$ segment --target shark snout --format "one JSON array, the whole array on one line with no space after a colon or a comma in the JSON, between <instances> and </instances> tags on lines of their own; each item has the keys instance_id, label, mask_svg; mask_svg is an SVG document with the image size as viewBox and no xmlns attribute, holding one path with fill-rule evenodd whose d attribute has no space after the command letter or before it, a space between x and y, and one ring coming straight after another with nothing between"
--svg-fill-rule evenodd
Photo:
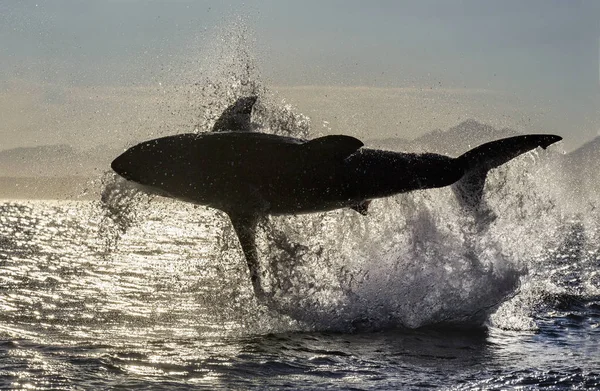
<instances>
[{"instance_id":1,"label":"shark snout","mask_svg":"<svg viewBox=\"0 0 600 391\"><path fill-rule=\"evenodd\" d=\"M127 151L120 155L112 161L111 166L112 170L119 175L124 178L129 180L132 179L131 176L132 167Z\"/></svg>"}]
</instances>

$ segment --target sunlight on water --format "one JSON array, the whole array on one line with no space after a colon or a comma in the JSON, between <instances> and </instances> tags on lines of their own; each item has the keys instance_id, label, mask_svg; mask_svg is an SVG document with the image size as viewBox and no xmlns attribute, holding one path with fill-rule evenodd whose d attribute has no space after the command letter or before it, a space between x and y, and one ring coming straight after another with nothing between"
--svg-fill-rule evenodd
<instances>
[{"instance_id":1,"label":"sunlight on water","mask_svg":"<svg viewBox=\"0 0 600 391\"><path fill-rule=\"evenodd\" d=\"M295 388L299 383L318 390L327 387L397 389L408 384L429 387L470 382L464 389L501 388L546 382L550 385L596 387L600 383L597 336L600 328L599 218L593 184L565 182L570 174L557 148L527 154L492 172L486 186L486 207L478 216L462 211L450 189L420 191L374 201L366 218L351 210L266 218L258 228L258 251L266 288L276 303L268 308L254 298L245 261L228 217L222 212L147 195L111 172L101 176L102 192L95 201L15 201L0 204L0 388L73 388L73 380L89 389L115 386L135 388L163 382L177 387L236 388ZM167 104L172 120L148 131L148 138L165 134L208 131L223 109L238 97L256 93L259 98L253 119L256 130L303 138L315 137L308 119L261 84L243 24L224 32L212 53L179 74L183 86L161 90L161 100L184 94L187 106L176 110Z\"/></svg>"}]
</instances>

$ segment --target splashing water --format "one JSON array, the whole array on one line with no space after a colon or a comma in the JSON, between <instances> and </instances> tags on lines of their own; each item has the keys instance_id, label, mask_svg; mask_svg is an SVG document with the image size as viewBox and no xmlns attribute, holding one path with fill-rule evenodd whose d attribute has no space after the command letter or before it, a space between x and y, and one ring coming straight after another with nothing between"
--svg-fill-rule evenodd
<instances>
[{"instance_id":1,"label":"splashing water","mask_svg":"<svg viewBox=\"0 0 600 391\"><path fill-rule=\"evenodd\" d=\"M400 326L412 328L435 324L455 324L474 326L482 324L495 309L519 287L520 279L526 272L528 263L537 260L543 252L541 246L535 246L540 237L531 237L532 226L538 224L548 210L537 206L542 200L534 198L533 203L522 205L537 216L499 216L485 229L471 216L463 214L448 189L417 192L374 202L367 218L348 210L324 214L270 219L271 224L260 243L261 255L272 279L271 287L283 300L281 311L311 324L315 327L346 330L357 325L369 329ZM546 226L543 240L546 244L556 234ZM514 225L526 226L523 231L515 230ZM489 197L489 203L496 202L496 197Z\"/></svg>"},{"instance_id":2,"label":"splashing water","mask_svg":"<svg viewBox=\"0 0 600 391\"><path fill-rule=\"evenodd\" d=\"M302 322L303 328L344 330L401 327L413 328L436 324L479 326L519 287L528 265L543 256L545 246L553 242L561 220L552 196L543 186L545 173L530 156L524 156L492 174L488 180L486 201L495 214L482 220L462 212L449 189L427 190L376 201L366 218L348 210L301 216L271 217L259 226L258 247L267 289L274 298L277 315L285 315ZM149 199L122 181L113 178L108 181L102 198L107 218L116 229L112 237L118 239L140 218L138 206L142 203L161 210L162 205ZM259 118L271 132L307 137L310 123L304 116L295 114L289 105L271 112L263 105L259 112ZM242 256L234 233L225 217L221 216L220 254L215 254L215 262L242 266L230 271L241 274L240 284L248 284Z\"/></svg>"},{"instance_id":3,"label":"splashing water","mask_svg":"<svg viewBox=\"0 0 600 391\"><path fill-rule=\"evenodd\" d=\"M99 201L19 201L0 204L0 336L0 388L137 388L184 389L203 386L208 389L331 388L397 389L456 385L457 389L506 388L536 384L559 388L599 388L597 336L600 322L600 235L598 202L592 190L564 180L569 175L554 152L523 156L490 173L485 192L488 214L477 216L463 213L449 188L421 191L374 201L366 218L348 209L300 216L268 217L258 227L258 249L266 290L273 295L275 305L269 309L254 298L244 257L227 216L218 211L147 195L110 172L102 177L103 190ZM310 139L310 120L263 87L251 53L247 30L234 24L234 29L225 31L204 60L190 63L192 69L158 91L164 107L146 138L181 132L207 131L228 104L241 96L256 94L259 98L252 119L259 131ZM489 327L484 331L450 331L446 328L405 330L425 326L479 327L485 321ZM388 328L403 329L376 333L360 333Z\"/></svg>"},{"instance_id":4,"label":"splashing water","mask_svg":"<svg viewBox=\"0 0 600 391\"><path fill-rule=\"evenodd\" d=\"M352 330L356 328L415 327L437 324L476 326L483 324L499 306L501 313L511 309L529 288L528 272L549 257L548 248L557 248L566 217L564 202L557 194L559 168L550 164L547 156L530 153L491 173L486 184L487 214L476 217L463 213L448 188L405 194L374 202L366 218L348 210L302 216L270 217L259 226L258 247L266 289L276 300L276 317L286 315L301 322L306 329ZM280 101L262 85L251 51L251 35L241 22L221 34L218 45L208 50L211 61L194 63L198 68L186 73L186 85L177 87L176 93L184 95L189 104L178 112L183 121L177 131L208 131L226 106L242 96L255 95L260 97L253 112L253 122L258 131L307 139L311 137L310 120L284 101ZM106 239L108 248L116 249L118 239L143 219L146 208L169 211L174 204L154 201L118 178L107 176L102 196L103 220L101 233ZM218 213L211 221L219 221L215 262L223 266L221 273L238 273L240 284L248 285L244 262L234 233L224 215ZM516 318L508 316L491 318L493 324L504 328L531 327L531 317L525 311ZM503 303L520 291L513 300ZM189 208L176 202L178 208ZM246 310L240 317L250 316Z\"/></svg>"},{"instance_id":5,"label":"splashing water","mask_svg":"<svg viewBox=\"0 0 600 391\"><path fill-rule=\"evenodd\" d=\"M148 207L153 196L149 195L138 190L135 185L127 181L113 173L105 173L102 179L102 186L103 186L100 205L102 218L101 218L99 235L105 240L105 246L107 252L113 251L116 247L121 236L126 233L129 228L140 220L142 211L144 206Z\"/></svg>"}]
</instances>

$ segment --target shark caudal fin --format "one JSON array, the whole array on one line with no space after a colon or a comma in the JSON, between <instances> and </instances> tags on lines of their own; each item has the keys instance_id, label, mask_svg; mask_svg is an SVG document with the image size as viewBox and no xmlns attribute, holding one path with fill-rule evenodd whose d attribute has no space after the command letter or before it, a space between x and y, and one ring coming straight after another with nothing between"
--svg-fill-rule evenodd
<instances>
[{"instance_id":1,"label":"shark caudal fin","mask_svg":"<svg viewBox=\"0 0 600 391\"><path fill-rule=\"evenodd\" d=\"M241 97L231 105L227 107L215 123L212 129L213 132L230 131L251 131L251 115L253 107L257 100L256 96Z\"/></svg>"},{"instance_id":2,"label":"shark caudal fin","mask_svg":"<svg viewBox=\"0 0 600 391\"><path fill-rule=\"evenodd\" d=\"M465 173L462 178L453 184L452 188L461 206L473 209L478 207L481 202L485 180L488 171L497 167L522 154L532 150L538 147L545 149L552 144L562 140L562 137L554 135L522 135L485 143L465 153L457 158L459 164L464 167Z\"/></svg>"}]
</instances>

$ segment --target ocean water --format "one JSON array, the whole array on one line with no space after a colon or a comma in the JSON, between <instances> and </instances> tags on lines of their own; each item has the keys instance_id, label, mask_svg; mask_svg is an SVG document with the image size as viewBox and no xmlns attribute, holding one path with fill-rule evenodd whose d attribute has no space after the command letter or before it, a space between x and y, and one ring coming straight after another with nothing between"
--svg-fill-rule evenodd
<instances>
[{"instance_id":1,"label":"ocean water","mask_svg":"<svg viewBox=\"0 0 600 391\"><path fill-rule=\"evenodd\" d=\"M489 214L478 219L461 211L448 188L422 191L374 201L366 218L348 209L310 215L269 218L259 229L259 251L267 289L273 293L277 306L269 309L254 299L242 253L225 215L207 208L145 196L110 174L105 177L103 198L92 201L7 201L0 203L0 389L386 389L600 389L600 261L597 215L592 205L575 213L564 208L572 199L560 195L552 155L528 154L491 173L486 190Z\"/></svg>"},{"instance_id":2,"label":"ocean water","mask_svg":"<svg viewBox=\"0 0 600 391\"><path fill-rule=\"evenodd\" d=\"M79 390L114 389L352 389L356 390L427 389L475 390L488 389L600 389L600 213L595 176L582 183L557 150L531 152L492 172L485 186L486 212L474 216L460 209L449 188L420 191L373 201L366 217L349 210L298 216L271 217L259 226L258 247L265 287L273 296L275 305L268 308L254 299L243 254L226 216L214 210L147 196L108 173L101 180L102 193L86 201L0 201L0 389ZM202 51L201 61L187 61L193 69L174 72L176 81L156 92L161 107L143 139L180 132L208 130L225 107L237 97L256 93L260 98L252 117L264 131L307 138L318 136L307 118L282 103L261 84L244 28L215 41L213 52ZM345 134L353 129L328 129Z\"/></svg>"}]
</instances>

